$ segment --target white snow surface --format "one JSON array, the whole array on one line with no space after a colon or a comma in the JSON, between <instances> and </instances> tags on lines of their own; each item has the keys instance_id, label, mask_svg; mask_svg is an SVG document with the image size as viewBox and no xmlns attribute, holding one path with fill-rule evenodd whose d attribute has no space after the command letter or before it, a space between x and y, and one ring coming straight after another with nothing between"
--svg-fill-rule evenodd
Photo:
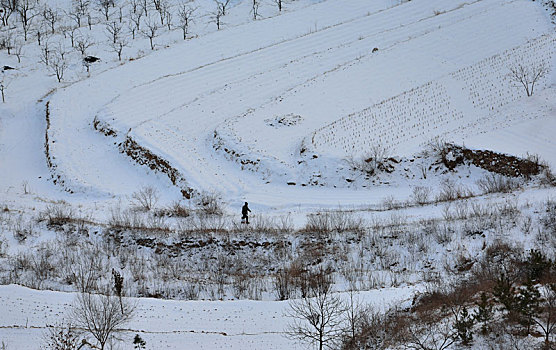
<instances>
[{"instance_id":1,"label":"white snow surface","mask_svg":"<svg viewBox=\"0 0 556 350\"><path fill-rule=\"evenodd\" d=\"M129 301L136 304L135 316L131 322L118 332L127 344L131 344L136 333L147 342L148 349L300 349L304 348L284 335L284 330L289 320L284 314L289 305L288 301L281 302L271 301L177 301L142 298ZM67 318L76 294L50 291L38 291L15 285L0 286L0 302L3 306L0 316L0 338L13 349L24 350L36 349L46 331L46 327L55 325ZM380 289L368 292L355 293L354 298L374 306L379 310L394 305L409 305L415 292L415 287L407 287Z\"/></svg>"},{"instance_id":2,"label":"white snow surface","mask_svg":"<svg viewBox=\"0 0 556 350\"><path fill-rule=\"evenodd\" d=\"M519 120L509 118L507 111L527 105L520 87L514 86L506 79L509 64L513 62L554 61L555 39L552 27L540 7L528 1L518 0L445 1L373 2L355 0L349 2L327 1L273 18L212 33L115 68L55 92L50 99L52 126L51 150L58 164L57 171L73 191L86 193L127 194L140 185L160 181L160 177L150 175L124 161L114 145L128 135L177 169L194 189L216 191L231 199L247 199L254 204L273 208L306 202L315 205L359 204L369 199L369 193L342 190L288 187L285 182L301 182L313 169L300 166L300 149L305 146L315 153L333 157L339 165L347 156L360 154L374 143L383 143L394 155L409 155L419 151L426 142L436 137L452 140L458 137L465 143L477 134L491 132L494 122L512 130ZM549 75L536 88L547 97L536 100L544 111L551 111L553 78ZM553 164L553 152L545 152L547 144L525 141L519 153L542 153ZM119 132L118 138L113 139L94 132L91 125L95 117ZM268 126L267 120L291 114L300 116L297 124L281 127ZM505 147L504 135L488 145L496 151L508 152L513 149ZM554 115L532 111L527 114L539 123ZM307 18L319 18L315 24Z\"/></svg>"},{"instance_id":3,"label":"white snow surface","mask_svg":"<svg viewBox=\"0 0 556 350\"><path fill-rule=\"evenodd\" d=\"M102 43L92 52L104 58L87 76L80 64L71 64L65 82L60 83L41 65L38 50L28 43L22 63L0 51L0 63L16 67L15 72L2 72L2 78L10 78L6 103L0 103L0 205L9 207L11 212L32 217L48 204L64 201L103 224L114 205L129 203L131 194L147 184L159 189L164 206L182 197L165 175L137 165L117 148L127 135L166 161L181 173L193 189L219 192L235 214L246 199L255 215L291 214L296 229L303 226L306 213L324 208L360 209L363 217L392 215L364 211L388 197L407 200L415 183L395 173L386 185L348 185L346 158L361 156L377 142L386 146L392 156L413 156L431 139L440 138L476 149L488 149L520 156L535 154L556 168L556 33L548 15L537 0L323 0L301 0L290 3L280 15L267 4L259 21L248 20L249 3L235 0L223 30L217 31L203 17L192 29L196 34L184 42L178 29L157 39L157 49L151 53L146 38L133 43L121 64ZM122 334L129 340L137 333L156 349L296 349L298 345L284 337L286 301L169 301L137 298L138 315ZM0 287L0 337L14 349L36 349L47 326L63 318L75 296L71 293L39 291L12 285ZM509 64L542 62L550 66L550 73L540 81L532 98L508 80ZM384 307L394 302L407 303L419 287L410 286L359 293L363 300ZM555 190L540 188L495 197L499 199L517 197L522 201L541 201L555 194ZM433 205L406 209L409 220L441 216L441 208ZM50 115L49 150L56 169L48 169L44 151L47 101ZM117 131L117 137L106 136L92 128L95 118ZM329 178L325 186L302 186L313 176ZM473 183L483 172L472 169L458 177ZM10 249L15 252L34 248L17 244L10 233ZM103 27L90 34L106 41ZM34 239L36 245L49 238L44 236ZM435 187L441 179L429 179ZM207 2L196 2L208 9Z\"/></svg>"}]
</instances>

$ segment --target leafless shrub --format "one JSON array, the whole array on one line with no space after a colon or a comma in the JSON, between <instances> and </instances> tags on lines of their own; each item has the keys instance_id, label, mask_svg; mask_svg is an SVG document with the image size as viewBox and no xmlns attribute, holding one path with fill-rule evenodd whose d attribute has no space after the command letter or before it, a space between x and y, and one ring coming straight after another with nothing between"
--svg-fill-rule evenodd
<instances>
[{"instance_id":1,"label":"leafless shrub","mask_svg":"<svg viewBox=\"0 0 556 350\"><path fill-rule=\"evenodd\" d=\"M48 205L44 211L40 213L39 217L39 221L46 220L48 226L60 227L75 220L75 215L71 206L70 206L65 203L60 203L58 204Z\"/></svg>"},{"instance_id":2,"label":"leafless shrub","mask_svg":"<svg viewBox=\"0 0 556 350\"><path fill-rule=\"evenodd\" d=\"M392 333L403 349L420 350L444 350L449 348L457 341L457 333L450 321L441 314L434 311L437 306L444 305L445 301L435 299L432 305L427 305L425 310L415 314L411 314L399 315L398 319L392 320L396 331ZM439 297L444 297L440 293Z\"/></svg>"},{"instance_id":3,"label":"leafless shrub","mask_svg":"<svg viewBox=\"0 0 556 350\"><path fill-rule=\"evenodd\" d=\"M440 228L433 233L433 237L438 244L445 245L451 242L452 238L454 234L454 231L450 226L446 225L442 225Z\"/></svg>"},{"instance_id":4,"label":"leafless shrub","mask_svg":"<svg viewBox=\"0 0 556 350\"><path fill-rule=\"evenodd\" d=\"M151 231L155 231L159 233L163 233L163 232L167 234L170 232L170 227L166 221L165 217L163 216L155 215L151 213L151 214L147 216L146 223L146 228L150 230Z\"/></svg>"},{"instance_id":5,"label":"leafless shrub","mask_svg":"<svg viewBox=\"0 0 556 350\"><path fill-rule=\"evenodd\" d=\"M405 204L401 201L396 200L392 195L386 197L381 200L381 207L385 210L393 210L403 208Z\"/></svg>"},{"instance_id":6,"label":"leafless shrub","mask_svg":"<svg viewBox=\"0 0 556 350\"><path fill-rule=\"evenodd\" d=\"M492 336L485 338L486 345L488 350L524 350L535 349L535 342L530 337L524 338L520 336L513 325L511 325L504 321L497 322L493 322L490 326Z\"/></svg>"},{"instance_id":7,"label":"leafless shrub","mask_svg":"<svg viewBox=\"0 0 556 350\"><path fill-rule=\"evenodd\" d=\"M74 283L78 291L82 293L90 293L98 290L98 283L104 270L102 267L102 260L100 254L94 250L82 250L74 263L71 267L71 282Z\"/></svg>"},{"instance_id":8,"label":"leafless shrub","mask_svg":"<svg viewBox=\"0 0 556 350\"><path fill-rule=\"evenodd\" d=\"M79 331L74 328L70 323L65 325L57 325L52 327L48 327L43 337L44 348L50 350L73 350L78 349L82 342L81 341L79 335Z\"/></svg>"},{"instance_id":9,"label":"leafless shrub","mask_svg":"<svg viewBox=\"0 0 556 350\"><path fill-rule=\"evenodd\" d=\"M556 186L556 176L552 171L551 167L545 162L541 162L540 165L541 169L540 180L541 184L548 186Z\"/></svg>"},{"instance_id":10,"label":"leafless shrub","mask_svg":"<svg viewBox=\"0 0 556 350\"><path fill-rule=\"evenodd\" d=\"M197 300L199 297L201 290L201 289L197 283L189 282L185 284L184 288L185 298L188 300Z\"/></svg>"},{"instance_id":11,"label":"leafless shrub","mask_svg":"<svg viewBox=\"0 0 556 350\"><path fill-rule=\"evenodd\" d=\"M171 217L185 218L190 216L191 212L189 207L179 201L174 201L171 206L161 212L161 214Z\"/></svg>"},{"instance_id":12,"label":"leafless shrub","mask_svg":"<svg viewBox=\"0 0 556 350\"><path fill-rule=\"evenodd\" d=\"M13 234L13 237L21 244L29 237L33 236L35 233L35 226L33 220L25 221L22 215L20 215L13 224L11 229Z\"/></svg>"},{"instance_id":13,"label":"leafless shrub","mask_svg":"<svg viewBox=\"0 0 556 350\"><path fill-rule=\"evenodd\" d=\"M294 229L293 224L289 215L284 216L272 217L261 215L255 215L251 220L248 226L232 221L230 231L235 232L251 232L255 234L265 234L274 235L278 234L280 235L292 233Z\"/></svg>"},{"instance_id":14,"label":"leafless shrub","mask_svg":"<svg viewBox=\"0 0 556 350\"><path fill-rule=\"evenodd\" d=\"M307 222L303 231L309 232L325 234L336 232L340 233L345 232L362 232L364 228L363 220L352 213L340 210L336 210L332 211L322 211L312 214L307 215Z\"/></svg>"},{"instance_id":15,"label":"leafless shrub","mask_svg":"<svg viewBox=\"0 0 556 350\"><path fill-rule=\"evenodd\" d=\"M181 232L184 233L192 232L203 233L209 233L226 232L229 225L228 220L225 216L205 215L202 214L193 216L190 220L187 220L187 226L185 226L182 221L182 225L188 230Z\"/></svg>"},{"instance_id":16,"label":"leafless shrub","mask_svg":"<svg viewBox=\"0 0 556 350\"><path fill-rule=\"evenodd\" d=\"M147 186L132 194L132 198L133 202L139 210L149 211L154 208L154 207L158 201L159 197L158 192L153 186Z\"/></svg>"},{"instance_id":17,"label":"leafless shrub","mask_svg":"<svg viewBox=\"0 0 556 350\"><path fill-rule=\"evenodd\" d=\"M428 147L431 150L432 154L436 156L442 163L446 165L448 162L449 155L451 150L451 148L450 144L443 140L438 138L435 138L429 142Z\"/></svg>"},{"instance_id":18,"label":"leafless shrub","mask_svg":"<svg viewBox=\"0 0 556 350\"><path fill-rule=\"evenodd\" d=\"M330 218L327 212L317 212L319 213L311 214L307 215L307 222L304 229L308 232L323 233L327 233L331 232Z\"/></svg>"},{"instance_id":19,"label":"leafless shrub","mask_svg":"<svg viewBox=\"0 0 556 350\"><path fill-rule=\"evenodd\" d=\"M491 193L507 193L519 188L521 183L516 179L504 176L497 174L489 174L476 181L478 187L482 192L486 194Z\"/></svg>"},{"instance_id":20,"label":"leafless shrub","mask_svg":"<svg viewBox=\"0 0 556 350\"><path fill-rule=\"evenodd\" d=\"M375 175L379 170L383 170L384 168L385 161L388 157L388 150L381 145L375 145L371 147L369 152L362 156L358 158L351 158L347 160L348 164L355 170L361 171L371 176Z\"/></svg>"},{"instance_id":21,"label":"leafless shrub","mask_svg":"<svg viewBox=\"0 0 556 350\"><path fill-rule=\"evenodd\" d=\"M428 203L431 192L431 187L415 186L417 187L413 187L413 189L412 198L415 203L421 205Z\"/></svg>"},{"instance_id":22,"label":"leafless shrub","mask_svg":"<svg viewBox=\"0 0 556 350\"><path fill-rule=\"evenodd\" d=\"M195 198L195 202L202 212L207 215L216 215L221 216L224 211L224 206L222 200L221 195L215 192L211 192L203 191Z\"/></svg>"},{"instance_id":23,"label":"leafless shrub","mask_svg":"<svg viewBox=\"0 0 556 350\"><path fill-rule=\"evenodd\" d=\"M249 290L253 281L253 277L249 274L243 273L237 273L232 275L232 293L236 299L246 298Z\"/></svg>"},{"instance_id":24,"label":"leafless shrub","mask_svg":"<svg viewBox=\"0 0 556 350\"><path fill-rule=\"evenodd\" d=\"M353 300L350 295L350 301L347 310L347 323L348 327L344 331L341 350L372 349L381 350L386 348L386 344L389 338L388 330L390 326L387 315L379 312L367 305L357 304L353 305Z\"/></svg>"},{"instance_id":25,"label":"leafless shrub","mask_svg":"<svg viewBox=\"0 0 556 350\"><path fill-rule=\"evenodd\" d=\"M452 181L447 179L441 183L440 190L437 194L435 198L436 202L452 201L457 199L461 199L468 198L473 196L473 194L470 190L463 186L459 185Z\"/></svg>"},{"instance_id":26,"label":"leafless shrub","mask_svg":"<svg viewBox=\"0 0 556 350\"><path fill-rule=\"evenodd\" d=\"M288 269L280 269L274 277L273 281L273 285L276 296L278 300L286 300L290 298L293 292L294 285L293 278L289 273Z\"/></svg>"}]
</instances>

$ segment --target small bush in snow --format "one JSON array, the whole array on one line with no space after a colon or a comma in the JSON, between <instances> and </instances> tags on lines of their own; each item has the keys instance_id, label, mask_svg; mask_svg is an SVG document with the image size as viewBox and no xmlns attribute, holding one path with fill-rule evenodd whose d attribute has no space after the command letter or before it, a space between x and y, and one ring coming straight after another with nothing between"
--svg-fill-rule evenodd
<instances>
[{"instance_id":1,"label":"small bush in snow","mask_svg":"<svg viewBox=\"0 0 556 350\"><path fill-rule=\"evenodd\" d=\"M74 221L75 217L73 210L69 205L62 203L61 204L49 205L46 208L39 216L39 220L46 220L48 226L56 226L60 227L67 223Z\"/></svg>"},{"instance_id":2,"label":"small bush in snow","mask_svg":"<svg viewBox=\"0 0 556 350\"><path fill-rule=\"evenodd\" d=\"M157 190L151 186L147 186L134 193L133 192L132 197L133 203L140 209L145 211L149 211L154 208L154 207L158 201L159 197Z\"/></svg>"},{"instance_id":3,"label":"small bush in snow","mask_svg":"<svg viewBox=\"0 0 556 350\"><path fill-rule=\"evenodd\" d=\"M430 198L431 191L430 187L418 186L417 186L413 188L412 198L415 203L421 205L426 204L429 200L429 196Z\"/></svg>"},{"instance_id":4,"label":"small bush in snow","mask_svg":"<svg viewBox=\"0 0 556 350\"><path fill-rule=\"evenodd\" d=\"M200 193L196 199L196 203L199 207L202 212L207 215L214 215L221 216L224 211L224 206L221 197L218 193L212 192L207 192L205 191Z\"/></svg>"},{"instance_id":5,"label":"small bush in snow","mask_svg":"<svg viewBox=\"0 0 556 350\"><path fill-rule=\"evenodd\" d=\"M436 202L452 201L454 200L468 198L473 196L473 194L470 190L463 186L459 185L454 182L450 180L446 180L441 183L440 189L435 198Z\"/></svg>"},{"instance_id":6,"label":"small bush in snow","mask_svg":"<svg viewBox=\"0 0 556 350\"><path fill-rule=\"evenodd\" d=\"M81 340L79 336L79 331L70 324L66 325L58 325L51 327L47 328L47 332L43 335L44 341L44 348L50 350L69 350L78 349L81 344Z\"/></svg>"},{"instance_id":7,"label":"small bush in snow","mask_svg":"<svg viewBox=\"0 0 556 350\"><path fill-rule=\"evenodd\" d=\"M497 174L489 174L476 181L478 187L482 192L486 194L491 193L496 193L503 192L505 193L510 192L520 187L520 182L516 179L504 176Z\"/></svg>"},{"instance_id":8,"label":"small bush in snow","mask_svg":"<svg viewBox=\"0 0 556 350\"><path fill-rule=\"evenodd\" d=\"M333 232L362 232L364 228L362 219L355 216L352 213L340 210L334 211L323 211L307 215L307 222L304 231L308 232L325 234Z\"/></svg>"},{"instance_id":9,"label":"small bush in snow","mask_svg":"<svg viewBox=\"0 0 556 350\"><path fill-rule=\"evenodd\" d=\"M388 150L384 147L380 145L376 145L370 148L372 149L359 158L352 158L348 159L348 163L354 170L358 170L363 172L371 176L376 174L380 170L384 168L385 161L388 157Z\"/></svg>"}]
</instances>

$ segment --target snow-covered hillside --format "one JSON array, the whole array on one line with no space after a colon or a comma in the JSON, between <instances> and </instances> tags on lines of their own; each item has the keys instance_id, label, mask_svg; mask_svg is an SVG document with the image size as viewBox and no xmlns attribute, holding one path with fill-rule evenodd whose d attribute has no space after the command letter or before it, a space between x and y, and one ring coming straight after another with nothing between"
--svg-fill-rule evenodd
<instances>
[{"instance_id":1,"label":"snow-covered hillside","mask_svg":"<svg viewBox=\"0 0 556 350\"><path fill-rule=\"evenodd\" d=\"M65 321L80 289L103 293L112 282L112 271L121 271L127 300L138 305L133 320L118 332L121 348L130 348L133 335L140 334L151 349L298 349L299 343L285 336L292 319L285 316L295 300L307 300L308 279L324 271L333 295L347 302L353 289L368 313L419 307L420 297L464 278L475 278L511 255L513 264L525 264L530 249L538 249L549 258L556 259L555 207L556 129L556 5L553 0L228 0L114 0L20 0L0 3L0 238L0 322L0 349L37 349L51 326ZM511 72L520 66L538 73L531 97ZM250 226L239 223L240 208L247 200L252 211ZM535 344L539 335L531 334L525 339ZM22 5L30 5L28 24ZM488 348L479 341L474 349Z\"/></svg>"},{"instance_id":2,"label":"snow-covered hillside","mask_svg":"<svg viewBox=\"0 0 556 350\"><path fill-rule=\"evenodd\" d=\"M113 174L119 174L124 170L110 167L118 163L104 160L107 152L100 146L92 147L91 123L95 117L117 132L118 138L105 140L105 144L120 143L127 137L169 162L194 190L214 189L231 197L256 198L258 193L277 192L290 180L297 181L301 147L336 158L338 163L348 156L364 154L368 148L380 143L394 155L409 155L420 151L420 146L436 137L452 140L466 130L466 138L492 129L492 123L508 125L507 111L525 98L521 86L513 86L506 76L512 63L555 62L553 27L544 19L543 9L529 1L484 1L473 2L410 2L393 5L387 2L354 2L347 8L337 3L327 2L318 5L319 24L305 32L305 20L315 8L309 8L268 20L209 35L97 76L54 95L51 100L52 130L51 151L56 158L56 171L73 191L85 186L102 189L113 181ZM295 124L278 127L269 125L269 120L289 115L300 116ZM85 106L73 106L77 95L93 96ZM553 82L552 74L538 83L537 90L541 91ZM270 30L287 21L288 32ZM542 152L544 147L521 150L521 154ZM551 98L542 110L552 111ZM529 113L534 120L548 116ZM84 134L75 142L75 131Z\"/></svg>"}]
</instances>

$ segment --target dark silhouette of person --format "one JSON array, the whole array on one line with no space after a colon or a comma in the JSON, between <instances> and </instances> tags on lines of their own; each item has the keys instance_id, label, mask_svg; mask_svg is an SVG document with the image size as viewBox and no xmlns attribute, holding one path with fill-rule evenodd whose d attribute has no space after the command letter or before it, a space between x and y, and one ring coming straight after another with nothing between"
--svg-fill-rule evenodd
<instances>
[{"instance_id":1,"label":"dark silhouette of person","mask_svg":"<svg viewBox=\"0 0 556 350\"><path fill-rule=\"evenodd\" d=\"M252 212L251 211L248 207L248 203L246 201L242 208L242 222L245 222L245 224L248 224L248 212Z\"/></svg>"}]
</instances>

